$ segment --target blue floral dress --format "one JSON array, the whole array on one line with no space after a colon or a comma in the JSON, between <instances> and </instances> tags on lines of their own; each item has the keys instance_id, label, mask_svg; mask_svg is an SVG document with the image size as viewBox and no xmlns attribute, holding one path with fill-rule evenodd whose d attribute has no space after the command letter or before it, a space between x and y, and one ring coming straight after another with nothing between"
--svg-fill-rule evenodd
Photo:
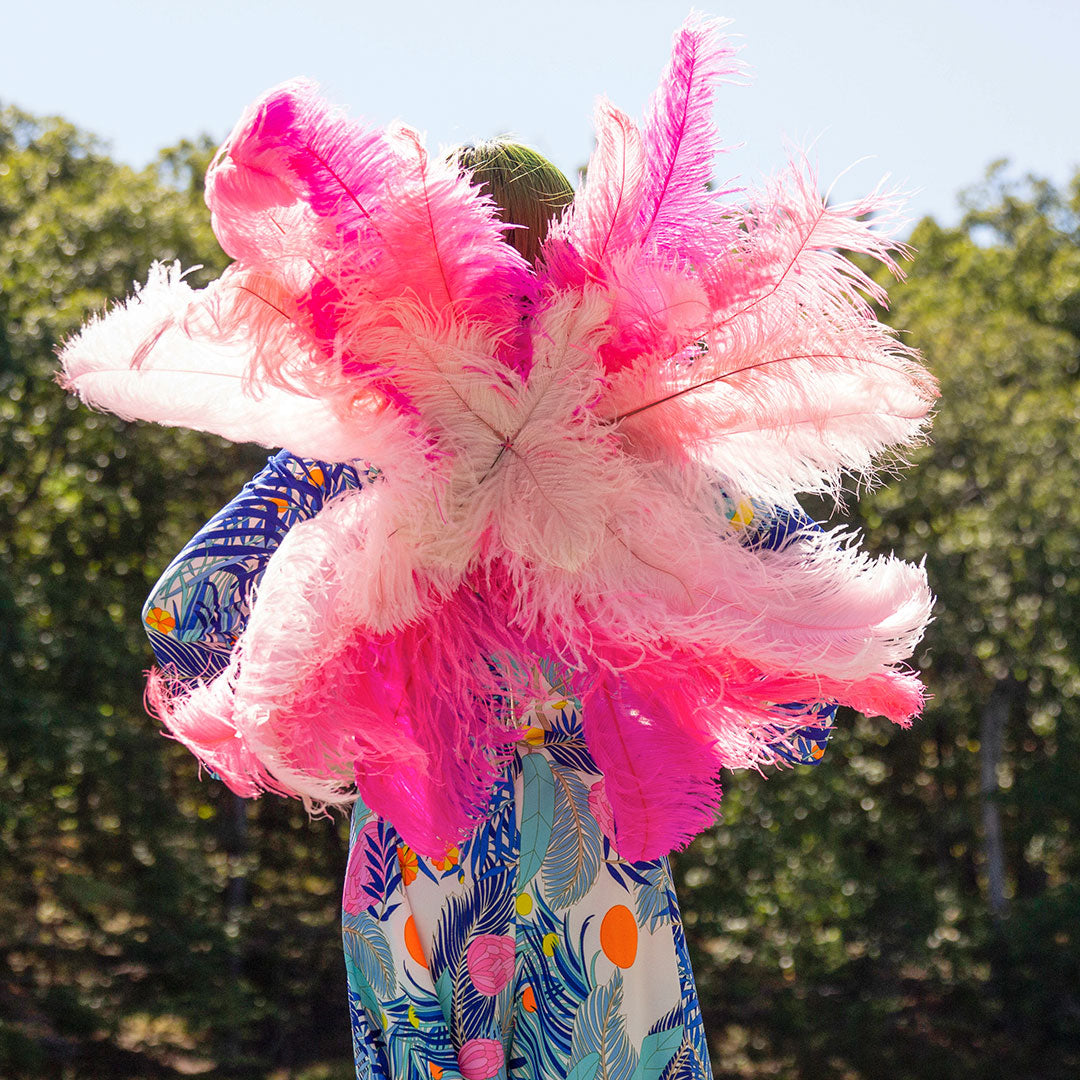
<instances>
[{"instance_id":1,"label":"blue floral dress","mask_svg":"<svg viewBox=\"0 0 1080 1080\"><path fill-rule=\"evenodd\" d=\"M526 733L492 795L485 819L467 840L436 858L421 857L403 842L392 825L357 803L353 811L343 905L343 933L357 1080L707 1080L713 1075L668 859L628 863L613 849L611 815L600 774L583 739L580 702L558 668L543 670L550 693L521 721ZM245 623L256 584L287 529L318 512L326 498L374 482L378 471L300 460L283 451L184 548L165 573L144 607L143 620L159 662L191 679L210 676L222 669ZM809 524L798 515L766 515L726 501L727 516L750 543L779 548L793 529ZM804 728L791 756L794 763L814 763L822 756L835 709L826 703L817 708L817 726Z\"/></svg>"}]
</instances>

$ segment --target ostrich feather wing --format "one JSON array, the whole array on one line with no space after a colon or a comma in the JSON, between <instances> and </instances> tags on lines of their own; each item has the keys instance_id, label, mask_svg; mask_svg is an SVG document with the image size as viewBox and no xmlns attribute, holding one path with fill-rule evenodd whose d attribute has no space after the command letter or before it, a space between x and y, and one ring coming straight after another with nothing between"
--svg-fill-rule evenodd
<instances>
[{"instance_id":1,"label":"ostrich feather wing","mask_svg":"<svg viewBox=\"0 0 1080 1080\"><path fill-rule=\"evenodd\" d=\"M804 168L735 209L707 188L715 139L710 113L715 85L738 70L715 25L692 17L682 29L642 130L606 101L597 110L598 146L576 204L552 231L535 273L503 240L506 225L453 162L431 159L410 128L375 133L344 119L302 81L272 90L243 117L211 168L206 191L219 238L238 263L201 295L160 268L134 300L87 330L64 351L66 385L113 411L273 443L332 462L365 457L384 471L363 498L343 497L291 532L271 560L230 667L213 681L179 691L157 678L150 695L169 727L241 791L282 790L320 803L348 798L354 786L421 851L433 852L469 830L539 685L526 658L548 652L581 672L588 740L601 767L624 852L647 858L685 841L712 818L716 769L772 763L799 720L784 702L838 700L907 722L922 704L921 686L902 668L929 616L930 596L922 568L861 555L844 534L798 534L779 551L743 541L717 510L721 494L786 504L801 490L833 490L844 471L870 472L884 453L920 438L937 388L874 314L885 292L848 257L867 254L895 272L898 247L867 224L888 196L844 208L829 206Z\"/></svg>"}]
</instances>

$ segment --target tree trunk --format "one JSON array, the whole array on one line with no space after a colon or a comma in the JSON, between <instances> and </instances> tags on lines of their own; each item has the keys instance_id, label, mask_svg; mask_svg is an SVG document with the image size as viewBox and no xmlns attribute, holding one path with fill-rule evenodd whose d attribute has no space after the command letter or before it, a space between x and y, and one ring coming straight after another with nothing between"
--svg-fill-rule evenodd
<instances>
[{"instance_id":1,"label":"tree trunk","mask_svg":"<svg viewBox=\"0 0 1080 1080\"><path fill-rule=\"evenodd\" d=\"M1003 756L1005 730L1016 689L1015 681L1011 677L997 682L983 711L980 726L980 795L982 808L984 855L987 877L987 898L990 911L995 920L1000 922L1006 914L1004 850L1000 808L998 801L998 768Z\"/></svg>"}]
</instances>

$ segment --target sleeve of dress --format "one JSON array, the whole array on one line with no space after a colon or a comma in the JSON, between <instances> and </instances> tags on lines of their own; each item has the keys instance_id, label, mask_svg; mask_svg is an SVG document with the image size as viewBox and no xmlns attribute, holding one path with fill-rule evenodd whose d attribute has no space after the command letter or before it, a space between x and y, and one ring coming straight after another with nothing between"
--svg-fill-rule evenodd
<instances>
[{"instance_id":1,"label":"sleeve of dress","mask_svg":"<svg viewBox=\"0 0 1080 1080\"><path fill-rule=\"evenodd\" d=\"M304 460L282 451L200 530L169 565L146 601L141 617L158 663L186 680L208 679L227 666L229 655L246 622L257 585L273 553L290 527L317 514L326 500L343 491L370 483L376 474L376 469Z\"/></svg>"},{"instance_id":2,"label":"sleeve of dress","mask_svg":"<svg viewBox=\"0 0 1080 1080\"><path fill-rule=\"evenodd\" d=\"M753 502L737 502L721 491L725 516L740 533L743 543L751 547L778 550L784 547L799 533L822 530L819 525L799 508L789 509L769 507ZM822 760L834 724L837 707L836 702L822 702L781 704L775 707L777 711L787 711L797 715L809 713L814 718L812 722L800 727L794 737L790 734L773 744L772 749L780 758L793 765L816 765Z\"/></svg>"}]
</instances>

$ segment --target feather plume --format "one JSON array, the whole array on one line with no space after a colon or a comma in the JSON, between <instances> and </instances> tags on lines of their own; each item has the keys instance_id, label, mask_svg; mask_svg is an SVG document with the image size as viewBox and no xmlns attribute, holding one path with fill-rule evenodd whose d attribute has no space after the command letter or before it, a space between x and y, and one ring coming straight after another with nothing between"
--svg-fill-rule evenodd
<instances>
[{"instance_id":1,"label":"feather plume","mask_svg":"<svg viewBox=\"0 0 1080 1080\"><path fill-rule=\"evenodd\" d=\"M314 218L329 220L339 234L355 244L374 242L370 221L388 174L393 172L394 157L382 131L369 131L321 99L314 84L304 79L295 79L274 88L249 107L213 161L207 175L206 197L216 235L227 253L240 260L265 258L299 225Z\"/></svg>"},{"instance_id":2,"label":"feather plume","mask_svg":"<svg viewBox=\"0 0 1080 1080\"><path fill-rule=\"evenodd\" d=\"M709 192L716 147L716 134L711 115L716 84L738 77L742 70L733 48L719 36L725 20L706 20L693 13L675 35L670 62L651 101L644 125L645 190L639 214L638 235L640 242L700 263L703 255L713 257L734 237L730 224L726 225L718 208L718 197L731 192Z\"/></svg>"},{"instance_id":3,"label":"feather plume","mask_svg":"<svg viewBox=\"0 0 1080 1080\"><path fill-rule=\"evenodd\" d=\"M583 717L590 749L605 778L605 788L615 820L617 850L624 859L635 861L656 858L688 843L697 833L711 826L721 797L718 777L720 762L703 733L681 723L677 705L673 705L669 684L642 686L640 681L609 674L596 680L585 695ZM679 678L670 682L681 683L685 673L679 670Z\"/></svg>"},{"instance_id":4,"label":"feather plume","mask_svg":"<svg viewBox=\"0 0 1080 1080\"><path fill-rule=\"evenodd\" d=\"M640 133L629 117L603 98L598 101L595 112L596 146L589 160L585 180L569 212L552 229L556 242L564 237L584 259L587 272L594 277L606 266L605 260L638 240L638 219L641 209L645 171ZM556 247L554 242L547 256L550 265Z\"/></svg>"},{"instance_id":5,"label":"feather plume","mask_svg":"<svg viewBox=\"0 0 1080 1080\"><path fill-rule=\"evenodd\" d=\"M872 229L867 218L876 208L890 208L893 200L887 195L831 208L817 195L812 174L794 167L786 184L773 185L746 220L745 240L707 268L702 280L714 313L702 346L658 364L647 354L615 378L603 408L640 453L678 461L689 454L720 468L737 489L786 504L800 491L835 491L845 471L869 475L885 451L918 442L926 427L937 386L910 350L898 343L892 331L873 319L870 303L885 300L881 288L840 251L870 255L898 274L890 240Z\"/></svg>"},{"instance_id":6,"label":"feather plume","mask_svg":"<svg viewBox=\"0 0 1080 1080\"><path fill-rule=\"evenodd\" d=\"M521 302L535 291L527 262L503 239L507 226L497 219L490 197L483 195L451 161L430 159L417 132L401 125L388 135L395 155L395 166L385 197L385 207L376 220L382 238L383 262L356 282L380 302L412 296L435 316L451 312L487 325L498 333L521 316ZM342 267L349 282L355 260L350 260Z\"/></svg>"},{"instance_id":7,"label":"feather plume","mask_svg":"<svg viewBox=\"0 0 1080 1080\"><path fill-rule=\"evenodd\" d=\"M321 398L249 378L254 350L275 345L282 363L298 370L307 362L303 347L265 302L238 285L246 280L241 274L227 276L200 294L188 286L179 267L154 264L146 281L125 304L91 321L61 350L60 384L90 405L124 417L210 432L235 442L251 442L270 447L285 446L297 455L332 461L383 460L390 449L402 447L403 430L397 415L386 409L383 395L355 392L345 399Z\"/></svg>"}]
</instances>

